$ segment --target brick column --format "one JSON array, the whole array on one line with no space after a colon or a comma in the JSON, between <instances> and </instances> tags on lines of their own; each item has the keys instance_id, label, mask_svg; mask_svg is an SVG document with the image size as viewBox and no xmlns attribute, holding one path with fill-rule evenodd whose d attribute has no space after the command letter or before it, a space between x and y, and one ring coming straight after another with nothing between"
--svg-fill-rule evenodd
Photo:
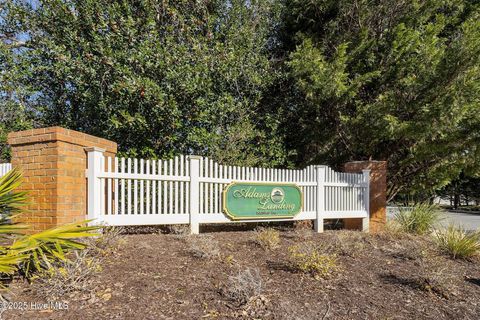
<instances>
[{"instance_id":1,"label":"brick column","mask_svg":"<svg viewBox=\"0 0 480 320\"><path fill-rule=\"evenodd\" d=\"M387 161L356 161L352 162L349 162L344 165L344 172L361 173L363 169L370 169L370 232L376 232L381 231L386 223L386 212L387 174ZM347 229L354 229L358 230L361 229L361 219L344 219L345 227Z\"/></svg>"},{"instance_id":2,"label":"brick column","mask_svg":"<svg viewBox=\"0 0 480 320\"><path fill-rule=\"evenodd\" d=\"M117 143L61 127L44 128L15 132L8 134L8 141L12 149L12 166L22 170L24 178L21 189L28 191L30 204L26 207L26 211L19 217L20 221L30 225L34 231L39 231L67 223L86 219L87 205L87 188L85 171L87 167L87 158L86 147L98 147L106 150L105 156L114 156L117 151Z\"/></svg>"}]
</instances>

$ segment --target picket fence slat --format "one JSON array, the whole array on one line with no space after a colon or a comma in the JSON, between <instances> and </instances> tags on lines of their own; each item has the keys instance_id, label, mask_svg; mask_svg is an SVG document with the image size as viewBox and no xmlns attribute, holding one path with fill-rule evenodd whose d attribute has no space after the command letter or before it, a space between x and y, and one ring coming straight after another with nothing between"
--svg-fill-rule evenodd
<instances>
[{"instance_id":1,"label":"picket fence slat","mask_svg":"<svg viewBox=\"0 0 480 320\"><path fill-rule=\"evenodd\" d=\"M113 180L111 179L107 179L107 214L110 215L112 214L112 200L113 202L112 186ZM112 172L112 159L113 158L109 157L107 158L108 168L107 167L108 172Z\"/></svg>"},{"instance_id":2,"label":"picket fence slat","mask_svg":"<svg viewBox=\"0 0 480 320\"><path fill-rule=\"evenodd\" d=\"M11 163L0 163L0 177L1 177L7 174L12 168L12 167Z\"/></svg>"},{"instance_id":3,"label":"picket fence slat","mask_svg":"<svg viewBox=\"0 0 480 320\"><path fill-rule=\"evenodd\" d=\"M12 167L11 163L0 163L0 177L1 177L7 174L12 168Z\"/></svg>"}]
</instances>

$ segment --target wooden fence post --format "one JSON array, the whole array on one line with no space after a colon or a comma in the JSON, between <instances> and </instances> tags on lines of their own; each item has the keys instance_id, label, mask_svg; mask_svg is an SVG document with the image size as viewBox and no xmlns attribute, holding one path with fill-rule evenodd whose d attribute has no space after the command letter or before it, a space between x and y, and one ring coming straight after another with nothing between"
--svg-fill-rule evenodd
<instances>
[{"instance_id":1,"label":"wooden fence post","mask_svg":"<svg viewBox=\"0 0 480 320\"><path fill-rule=\"evenodd\" d=\"M189 199L190 203L190 211L189 215L190 229L190 234L199 234L199 216L198 218L199 210L199 186L200 166L200 162L201 156L189 156L190 168L190 195Z\"/></svg>"},{"instance_id":2,"label":"wooden fence post","mask_svg":"<svg viewBox=\"0 0 480 320\"><path fill-rule=\"evenodd\" d=\"M99 178L98 178L104 169L102 166L102 160L105 149L100 148L96 147L88 147L84 149L88 154L87 159L87 163L88 167L87 172L87 187L88 197L87 216L89 220L95 220L89 223L92 224L98 224L102 222L97 220L102 215L101 198L104 192L101 188L101 182Z\"/></svg>"},{"instance_id":3,"label":"wooden fence post","mask_svg":"<svg viewBox=\"0 0 480 320\"><path fill-rule=\"evenodd\" d=\"M316 219L314 223L314 228L316 232L323 232L324 221L325 201L325 172L326 166L315 166L316 174L317 187L316 206Z\"/></svg>"}]
</instances>

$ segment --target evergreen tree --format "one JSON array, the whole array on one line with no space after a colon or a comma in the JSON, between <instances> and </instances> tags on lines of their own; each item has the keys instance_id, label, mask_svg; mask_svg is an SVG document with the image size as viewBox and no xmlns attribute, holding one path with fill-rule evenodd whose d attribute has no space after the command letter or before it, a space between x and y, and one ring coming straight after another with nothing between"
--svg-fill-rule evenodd
<instances>
[{"instance_id":1,"label":"evergreen tree","mask_svg":"<svg viewBox=\"0 0 480 320\"><path fill-rule=\"evenodd\" d=\"M445 185L460 174L463 169L479 168L480 108L480 5L477 1L464 0L454 1L433 0L423 1L410 0L404 1L356 1L332 0L314 1L288 0L284 28L285 51L292 51L288 62L293 86L291 93L299 98L293 106L289 123L295 121L297 129L288 146L298 148L296 161L306 163L330 163L339 165L349 160L371 159L388 161L389 195L422 193Z\"/></svg>"}]
</instances>

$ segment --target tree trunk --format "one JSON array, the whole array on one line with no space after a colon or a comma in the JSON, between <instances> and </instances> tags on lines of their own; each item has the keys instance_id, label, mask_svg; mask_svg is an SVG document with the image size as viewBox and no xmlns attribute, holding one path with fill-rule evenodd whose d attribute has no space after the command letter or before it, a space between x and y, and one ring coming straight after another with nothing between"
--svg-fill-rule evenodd
<instances>
[{"instance_id":1,"label":"tree trunk","mask_svg":"<svg viewBox=\"0 0 480 320\"><path fill-rule=\"evenodd\" d=\"M458 208L460 204L460 198L459 194L454 194L454 208L455 210L458 209Z\"/></svg>"}]
</instances>

